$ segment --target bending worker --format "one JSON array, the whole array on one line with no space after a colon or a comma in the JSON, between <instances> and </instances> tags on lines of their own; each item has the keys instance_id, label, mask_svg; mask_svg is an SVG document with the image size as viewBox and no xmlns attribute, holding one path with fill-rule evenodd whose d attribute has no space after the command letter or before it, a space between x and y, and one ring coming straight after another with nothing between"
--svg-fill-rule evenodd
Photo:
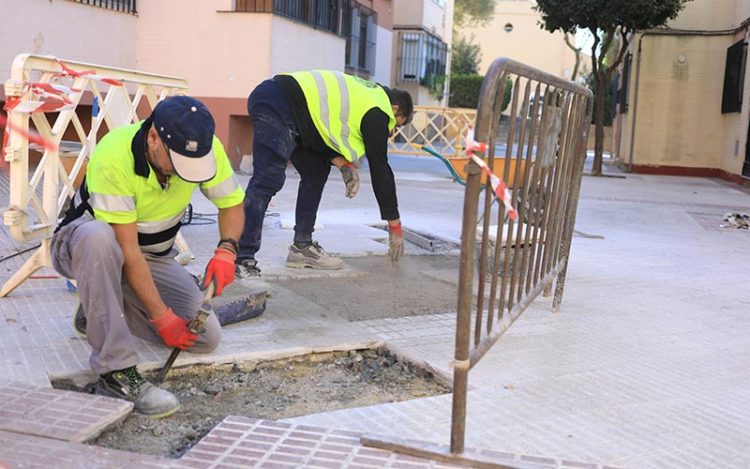
<instances>
[{"instance_id":1,"label":"bending worker","mask_svg":"<svg viewBox=\"0 0 750 469\"><path fill-rule=\"evenodd\" d=\"M359 177L355 163L362 155L367 155L373 188L383 220L387 220L389 229L389 256L396 262L403 252L403 237L398 209L394 176L387 159L387 141L394 128L410 121L413 111L412 99L408 92L387 87L336 71L320 70L281 74L264 81L253 90L248 99L248 111L253 125L253 175L247 186L244 206L245 222L237 259L237 276L243 278L258 276L260 272L255 257L261 246L261 235L265 213L271 198L284 186L286 165L290 160L301 176L296 203L294 242L289 249L286 266L298 268L340 269L343 264L340 258L330 256L311 238L323 190L333 164L338 168L346 185L346 197L355 197L359 187Z\"/></svg>"},{"instance_id":2,"label":"bending worker","mask_svg":"<svg viewBox=\"0 0 750 469\"><path fill-rule=\"evenodd\" d=\"M237 182L224 149L214 134L215 124L208 110L201 102L187 96L175 96L158 103L150 117L144 121L112 130L99 142L89 161L85 178L64 218L52 238L53 267L62 275L76 279L83 312L86 316L85 335L92 349L90 365L99 376L95 393L132 401L137 412L153 417L163 417L176 411L180 404L175 396L145 380L138 372L137 338L199 353L211 352L218 344L222 333L217 318L211 314L200 335L191 334L187 326L200 307L203 295L195 280L175 259L177 253L173 245L184 214L196 186L218 207L220 242L207 266L203 287L214 281L216 296L233 280L238 238L243 226L242 189Z\"/></svg>"}]
</instances>

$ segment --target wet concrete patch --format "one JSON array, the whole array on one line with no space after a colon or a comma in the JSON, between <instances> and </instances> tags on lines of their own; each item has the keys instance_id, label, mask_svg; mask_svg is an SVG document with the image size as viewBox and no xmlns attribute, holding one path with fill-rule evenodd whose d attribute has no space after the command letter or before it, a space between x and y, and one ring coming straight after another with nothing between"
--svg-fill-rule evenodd
<instances>
[{"instance_id":1,"label":"wet concrete patch","mask_svg":"<svg viewBox=\"0 0 750 469\"><path fill-rule=\"evenodd\" d=\"M431 314L438 314L456 311L457 284L439 279L453 276L457 279L459 260L458 256L418 256L408 255L401 258L397 266L392 265L387 257L379 256L371 256L363 258L347 258L346 263L358 270L367 274L353 278L319 279L302 279L270 282L282 286L337 315L352 321Z\"/></svg>"}]
</instances>

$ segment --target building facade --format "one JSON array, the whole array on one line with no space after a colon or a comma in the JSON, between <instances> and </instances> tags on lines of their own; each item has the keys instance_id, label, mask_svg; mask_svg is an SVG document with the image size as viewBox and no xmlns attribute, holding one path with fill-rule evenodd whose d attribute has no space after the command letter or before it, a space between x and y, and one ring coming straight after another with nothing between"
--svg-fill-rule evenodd
<instances>
[{"instance_id":1,"label":"building facade","mask_svg":"<svg viewBox=\"0 0 750 469\"><path fill-rule=\"evenodd\" d=\"M665 28L639 33L634 37L623 71L617 118L614 123L614 153L620 165L641 173L676 174L722 177L737 182L750 181L750 65L747 59L748 42L750 38L750 3L746 0L728 0L721 2L706 0L694 0L687 3L680 15Z\"/></svg>"},{"instance_id":2,"label":"building facade","mask_svg":"<svg viewBox=\"0 0 750 469\"><path fill-rule=\"evenodd\" d=\"M540 28L541 15L534 8L535 2L531 0L517 0L509 1L501 0L496 2L494 16L485 26L467 24L458 32L461 36L471 39L480 46L481 54L480 74L485 74L494 60L500 57L507 57L563 78L571 78L575 63L575 53L565 43L563 33L551 33ZM582 66L586 66L590 59L589 55L581 55Z\"/></svg>"},{"instance_id":3,"label":"building facade","mask_svg":"<svg viewBox=\"0 0 750 469\"><path fill-rule=\"evenodd\" d=\"M450 49L452 42L454 0L394 0L394 30L392 82L396 87L409 91L416 104L425 106L436 105L446 105L449 91Z\"/></svg>"},{"instance_id":4,"label":"building facade","mask_svg":"<svg viewBox=\"0 0 750 469\"><path fill-rule=\"evenodd\" d=\"M409 88L418 104L439 102L428 97L426 79L445 71L452 27L452 0L179 0L5 0L4 11L11 12L0 34L0 79L7 80L14 56L25 52L185 78L190 86L189 93L205 102L215 117L218 135L236 167L251 150L251 128L246 109L246 97L258 83L279 73L310 69L329 69L345 71L387 85ZM414 43L397 33L404 27L417 30L420 37L434 36L442 42L443 55L437 60L425 41L419 39L417 50L420 75L414 80L396 72L398 57Z\"/></svg>"}]
</instances>

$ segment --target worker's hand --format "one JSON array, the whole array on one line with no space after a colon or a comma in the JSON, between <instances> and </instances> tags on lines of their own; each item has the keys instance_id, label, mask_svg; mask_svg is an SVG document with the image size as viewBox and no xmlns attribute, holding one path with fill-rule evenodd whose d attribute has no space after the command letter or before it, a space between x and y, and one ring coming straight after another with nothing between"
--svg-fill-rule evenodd
<instances>
[{"instance_id":1,"label":"worker's hand","mask_svg":"<svg viewBox=\"0 0 750 469\"><path fill-rule=\"evenodd\" d=\"M403 232L400 220L392 220L388 221L389 243L389 256L392 262L393 263L397 263L400 258L404 253L404 247Z\"/></svg>"},{"instance_id":2,"label":"worker's hand","mask_svg":"<svg viewBox=\"0 0 750 469\"><path fill-rule=\"evenodd\" d=\"M355 197L358 192L359 188L359 176L357 167L351 162L348 162L339 168L341 172L342 177L345 184L346 188L345 194L347 198L351 198Z\"/></svg>"},{"instance_id":3,"label":"worker's hand","mask_svg":"<svg viewBox=\"0 0 750 469\"><path fill-rule=\"evenodd\" d=\"M212 281L214 284L214 296L220 296L224 287L234 281L235 277L235 270L236 252L230 243L221 242L214 252L214 255L207 264L201 288L205 289Z\"/></svg>"},{"instance_id":4,"label":"worker's hand","mask_svg":"<svg viewBox=\"0 0 750 469\"><path fill-rule=\"evenodd\" d=\"M153 324L165 345L170 348L178 348L184 350L194 345L197 335L189 331L188 326L190 321L174 314L171 308L167 308L166 312L156 319L149 320Z\"/></svg>"}]
</instances>

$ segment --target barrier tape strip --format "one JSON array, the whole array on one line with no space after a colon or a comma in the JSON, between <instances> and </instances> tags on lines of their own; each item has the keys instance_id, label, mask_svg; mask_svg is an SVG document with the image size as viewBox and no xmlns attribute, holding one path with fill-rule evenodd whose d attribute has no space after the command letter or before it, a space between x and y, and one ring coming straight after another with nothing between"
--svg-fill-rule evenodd
<instances>
[{"instance_id":1,"label":"barrier tape strip","mask_svg":"<svg viewBox=\"0 0 750 469\"><path fill-rule=\"evenodd\" d=\"M497 196L503 203L509 217L514 221L518 219L518 214L512 204L512 196L508 187L504 180L494 174L484 160L477 155L477 153L483 156L487 151L487 144L482 142L478 142L474 140L474 133L473 128L469 128L467 132L465 148L466 153L475 163L479 165L482 170L489 178L492 189Z\"/></svg>"},{"instance_id":2,"label":"barrier tape strip","mask_svg":"<svg viewBox=\"0 0 750 469\"><path fill-rule=\"evenodd\" d=\"M18 96L7 97L4 107L5 112L38 113L44 113L68 111L76 109L76 104L69 96L75 93L80 93L82 90L55 83L28 82L24 84L24 94L31 93L32 99L24 100ZM37 134L26 131L14 125L4 116L0 115L0 124L5 128L2 145L3 152L8 143L10 130L19 133L29 141L40 145L47 150L57 150L58 144L53 141L48 141ZM123 86L122 82L96 74L96 70L75 71L66 65L59 59L55 59L60 66L62 71L52 76L52 79L59 78L75 78L84 77L105 83L112 86Z\"/></svg>"},{"instance_id":3,"label":"barrier tape strip","mask_svg":"<svg viewBox=\"0 0 750 469\"><path fill-rule=\"evenodd\" d=\"M14 125L4 116L0 115L0 125L5 127L2 149L6 148L10 130L19 133L23 136L30 142L35 143L41 146L46 150L55 150L59 147L56 142L43 139L40 135L26 131L25 130Z\"/></svg>"}]
</instances>

